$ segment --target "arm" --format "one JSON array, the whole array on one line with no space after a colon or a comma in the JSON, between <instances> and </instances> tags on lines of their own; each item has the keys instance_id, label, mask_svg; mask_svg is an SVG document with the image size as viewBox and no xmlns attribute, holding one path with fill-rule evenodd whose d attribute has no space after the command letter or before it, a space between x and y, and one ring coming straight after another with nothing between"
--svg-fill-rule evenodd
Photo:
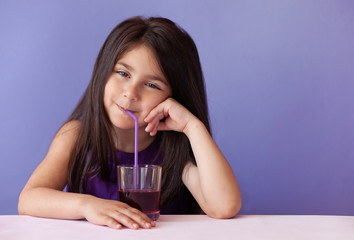
<instances>
[{"instance_id":1,"label":"arm","mask_svg":"<svg viewBox=\"0 0 354 240\"><path fill-rule=\"evenodd\" d=\"M18 207L19 214L23 214L41 217L68 219L81 219L85 218L92 223L100 225L106 225L115 228L120 228L124 225L131 228L135 229L139 227L149 228L154 225L148 217L139 211L119 201L101 199L90 195L65 192L62 191L67 183L66 177L69 159L72 150L76 140L80 123L79 121L73 121L64 125L58 132L51 145L47 155L34 172L27 183L20 195Z\"/></svg>"},{"instance_id":2,"label":"arm","mask_svg":"<svg viewBox=\"0 0 354 240\"><path fill-rule=\"evenodd\" d=\"M189 162L184 169L182 179L184 183L190 191L204 212L211 217L220 218L229 218L235 216L239 211L241 207L241 197L239 187L236 179L230 166L222 153L215 143L202 122L181 105L172 99L168 99L151 111L145 121L149 123L146 130L155 136L157 130L170 130L179 131L185 133L191 144L198 168ZM167 119L163 122L159 121L164 118Z\"/></svg>"}]
</instances>

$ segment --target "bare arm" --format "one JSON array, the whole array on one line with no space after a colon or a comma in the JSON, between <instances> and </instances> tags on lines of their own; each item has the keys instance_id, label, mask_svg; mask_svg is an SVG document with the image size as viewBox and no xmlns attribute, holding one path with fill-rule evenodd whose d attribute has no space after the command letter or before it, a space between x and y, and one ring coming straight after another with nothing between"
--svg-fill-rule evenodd
<instances>
[{"instance_id":1,"label":"bare arm","mask_svg":"<svg viewBox=\"0 0 354 240\"><path fill-rule=\"evenodd\" d=\"M154 136L158 130L171 130L183 132L189 138L198 168L189 162L184 169L182 179L184 183L190 191L204 212L212 217L219 218L229 218L235 216L239 211L241 207L241 195L237 181L230 166L222 153L215 143L202 122L176 101L170 98L165 101L152 110L146 120L148 123L146 130ZM159 121L164 118L167 119L163 122Z\"/></svg>"},{"instance_id":2,"label":"bare arm","mask_svg":"<svg viewBox=\"0 0 354 240\"><path fill-rule=\"evenodd\" d=\"M68 219L81 219L85 218L89 221L96 224L109 226L113 228L121 228L123 225L135 229L139 227L149 228L155 225L148 217L139 211L119 201L101 199L90 195L64 192L62 191L67 183L66 178L69 158L77 137L80 122L74 121L66 124L59 130L52 143L47 155L34 172L27 183L20 195L18 207L19 214L23 214L41 217Z\"/></svg>"},{"instance_id":3,"label":"bare arm","mask_svg":"<svg viewBox=\"0 0 354 240\"><path fill-rule=\"evenodd\" d=\"M212 217L219 218L229 218L235 216L239 211L241 207L241 197L239 187L231 167L230 166L224 156L215 143L205 127L197 118L191 120L185 130L185 133L189 138L198 167L189 162L185 167L182 178L185 184L194 196L205 213Z\"/></svg>"},{"instance_id":4,"label":"bare arm","mask_svg":"<svg viewBox=\"0 0 354 240\"><path fill-rule=\"evenodd\" d=\"M83 217L77 211L82 203L79 196L76 194L64 193L62 191L66 184L66 178L69 156L76 138L77 130L79 126L77 122L72 122L61 129L54 138L47 155L34 172L21 193L18 206L19 214L27 214L42 217L77 219Z\"/></svg>"}]
</instances>

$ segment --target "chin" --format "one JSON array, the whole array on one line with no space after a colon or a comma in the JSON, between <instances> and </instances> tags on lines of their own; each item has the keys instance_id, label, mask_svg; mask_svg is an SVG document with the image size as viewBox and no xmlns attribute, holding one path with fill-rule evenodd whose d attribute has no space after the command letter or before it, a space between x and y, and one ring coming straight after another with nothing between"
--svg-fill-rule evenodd
<instances>
[{"instance_id":1,"label":"chin","mask_svg":"<svg viewBox=\"0 0 354 240\"><path fill-rule=\"evenodd\" d=\"M134 131L134 125L135 127L134 123L132 124L130 123L114 122L112 123L115 128L118 128L124 130L128 130L133 129Z\"/></svg>"}]
</instances>

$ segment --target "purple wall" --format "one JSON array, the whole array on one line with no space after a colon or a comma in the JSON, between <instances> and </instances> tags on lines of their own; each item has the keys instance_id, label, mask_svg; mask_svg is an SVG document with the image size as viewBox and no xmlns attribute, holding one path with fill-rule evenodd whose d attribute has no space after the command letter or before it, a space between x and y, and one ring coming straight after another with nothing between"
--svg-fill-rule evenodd
<instances>
[{"instance_id":1,"label":"purple wall","mask_svg":"<svg viewBox=\"0 0 354 240\"><path fill-rule=\"evenodd\" d=\"M349 0L317 1L196 1L108 1L91 0L61 1L21 1L1 0L0 5L0 165L0 214L16 214L18 195L32 172L46 154L52 137L71 111L88 83L95 58L106 36L115 25L126 18L135 15L160 15L176 21L190 33L198 46L206 81L214 138L227 157L239 181L243 197L243 206L241 214L327 214L354 215L354 2Z\"/></svg>"}]
</instances>

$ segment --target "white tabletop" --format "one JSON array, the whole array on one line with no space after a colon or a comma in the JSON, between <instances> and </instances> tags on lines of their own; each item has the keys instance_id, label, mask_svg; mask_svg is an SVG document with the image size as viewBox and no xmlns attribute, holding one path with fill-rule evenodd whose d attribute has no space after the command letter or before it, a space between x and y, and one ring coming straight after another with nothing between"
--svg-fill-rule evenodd
<instances>
[{"instance_id":1,"label":"white tabletop","mask_svg":"<svg viewBox=\"0 0 354 240\"><path fill-rule=\"evenodd\" d=\"M283 215L248 215L238 216L232 219L222 220L213 219L203 215L163 215L157 223L157 227L150 229L133 230L125 228L121 230L116 230L101 226L97 226L85 221L61 220L12 215L0 216L0 239L8 240L17 239L34 239L38 240L45 239L49 240L64 239L83 239L87 240L94 239L116 240L121 239L136 239L145 240L152 239L156 240L161 239L165 240L176 239L181 239L186 240L193 239L240 239L244 240L251 239L270 239L274 240L309 239L313 240L317 239L324 240L328 239L343 240L354 240L354 216L311 216L301 215L297 216Z\"/></svg>"}]
</instances>

